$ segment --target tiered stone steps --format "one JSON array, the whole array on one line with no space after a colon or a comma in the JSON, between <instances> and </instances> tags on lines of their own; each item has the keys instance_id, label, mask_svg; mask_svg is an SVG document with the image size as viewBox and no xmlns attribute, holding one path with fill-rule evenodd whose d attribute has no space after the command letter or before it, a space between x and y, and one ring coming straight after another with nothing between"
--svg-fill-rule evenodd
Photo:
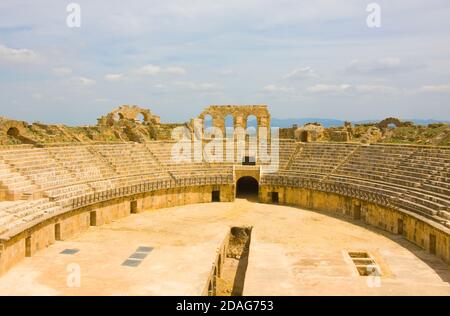
<instances>
[{"instance_id":1,"label":"tiered stone steps","mask_svg":"<svg viewBox=\"0 0 450 316\"><path fill-rule=\"evenodd\" d=\"M72 199L94 193L159 180L166 180L172 183L202 177L232 179L234 162L195 162L193 152L188 153L188 161L179 162L172 159L173 141L156 141L143 144L133 143L80 145L74 146L57 146L41 148L24 147L0 149L0 199L17 201L13 202L0 202L0 234L32 222L61 210L70 209ZM334 143L298 143L292 140L280 140L280 168L277 173L262 175L262 181L275 181L280 178L309 183L318 188L333 188L337 193L350 195L395 208L411 211L446 225L450 224L450 148L415 146L369 145Z\"/></svg>"}]
</instances>

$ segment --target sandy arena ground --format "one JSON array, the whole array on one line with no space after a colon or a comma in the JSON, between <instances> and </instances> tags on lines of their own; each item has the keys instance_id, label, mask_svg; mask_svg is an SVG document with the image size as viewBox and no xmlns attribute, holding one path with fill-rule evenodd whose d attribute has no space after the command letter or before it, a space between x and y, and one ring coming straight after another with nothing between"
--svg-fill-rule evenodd
<instances>
[{"instance_id":1,"label":"sandy arena ground","mask_svg":"<svg viewBox=\"0 0 450 316\"><path fill-rule=\"evenodd\" d=\"M398 236L390 234L326 214L290 207L254 203L243 199L238 199L232 203L198 204L164 209L133 215L108 225L92 227L88 231L68 241L60 241L31 257L23 260L0 279L0 295L201 295L218 248L230 226L248 225L253 227L248 266L243 295L450 295L450 271L449 266ZM381 270L381 277L360 277L347 251L366 251L373 257ZM121 265L131 256L138 258L139 265L135 267ZM64 249L77 249L75 254L61 254Z\"/></svg>"}]
</instances>

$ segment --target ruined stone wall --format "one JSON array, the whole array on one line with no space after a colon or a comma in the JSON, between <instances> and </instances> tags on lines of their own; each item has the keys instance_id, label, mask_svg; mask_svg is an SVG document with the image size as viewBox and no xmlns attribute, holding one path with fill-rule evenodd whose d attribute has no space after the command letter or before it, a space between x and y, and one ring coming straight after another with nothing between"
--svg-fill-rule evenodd
<instances>
[{"instance_id":1,"label":"ruined stone wall","mask_svg":"<svg viewBox=\"0 0 450 316\"><path fill-rule=\"evenodd\" d=\"M147 123L160 124L160 117L155 115L151 113L149 109L142 108L136 105L123 105L106 114L108 115L100 117L98 120L99 125L112 125L116 121L122 120L139 121L143 123Z\"/></svg>"},{"instance_id":2,"label":"ruined stone wall","mask_svg":"<svg viewBox=\"0 0 450 316\"><path fill-rule=\"evenodd\" d=\"M282 139L294 139L295 137L295 131L297 128L298 127L293 127L291 128L279 128L279 138Z\"/></svg>"},{"instance_id":3,"label":"ruined stone wall","mask_svg":"<svg viewBox=\"0 0 450 316\"><path fill-rule=\"evenodd\" d=\"M294 132L294 136L297 141L305 142L309 142L313 141L313 142L322 140L324 139L324 135L325 129L321 124L317 123L311 123L309 124L304 125L306 126L298 127Z\"/></svg>"},{"instance_id":4,"label":"ruined stone wall","mask_svg":"<svg viewBox=\"0 0 450 316\"><path fill-rule=\"evenodd\" d=\"M129 106L125 105L117 108L108 114L99 118L97 126L68 126L60 124L45 124L37 122L30 124L26 122L0 118L0 145L11 145L26 144L36 146L40 146L48 144L73 143L112 142L144 142L156 139L159 135L163 139L170 139L170 133L166 132L167 127L160 123L160 118L150 112L150 110L134 106Z\"/></svg>"},{"instance_id":5,"label":"ruined stone wall","mask_svg":"<svg viewBox=\"0 0 450 316\"><path fill-rule=\"evenodd\" d=\"M350 136L349 132L345 131L334 131L330 132L330 137L331 141L340 142L347 142L350 140Z\"/></svg>"},{"instance_id":6,"label":"ruined stone wall","mask_svg":"<svg viewBox=\"0 0 450 316\"><path fill-rule=\"evenodd\" d=\"M255 115L258 127L265 127L270 129L270 114L266 105L213 105L206 108L198 117L198 118L203 125L205 119L208 115L212 117L212 126L216 127L222 130L223 135L225 135L226 117L231 115L233 119L233 128L247 128L248 124L248 118Z\"/></svg>"},{"instance_id":7,"label":"ruined stone wall","mask_svg":"<svg viewBox=\"0 0 450 316\"><path fill-rule=\"evenodd\" d=\"M402 122L400 119L391 117L389 118L387 118L381 121L377 124L377 127L381 129L385 129L388 128L389 125L394 125L397 127L401 127L412 126L415 124L412 122Z\"/></svg>"}]
</instances>

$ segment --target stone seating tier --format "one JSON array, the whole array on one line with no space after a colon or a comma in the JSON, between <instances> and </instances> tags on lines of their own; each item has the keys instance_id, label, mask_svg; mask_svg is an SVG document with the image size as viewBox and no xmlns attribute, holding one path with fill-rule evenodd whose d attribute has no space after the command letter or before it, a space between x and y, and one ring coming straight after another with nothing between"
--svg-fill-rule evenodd
<instances>
[{"instance_id":1,"label":"stone seating tier","mask_svg":"<svg viewBox=\"0 0 450 316\"><path fill-rule=\"evenodd\" d=\"M194 162L191 154L192 162L177 163L171 159L173 142L150 142L143 144L132 143L116 144L104 144L40 148L10 148L0 151L0 191L10 198L29 199L0 210L0 231L6 231L64 209L70 209L73 199L97 193L161 180L172 183L205 177L213 182L216 176L233 182L233 165L241 165L228 162L222 163ZM333 189L336 193L353 196L396 208L412 211L444 223L450 219L450 150L445 148L394 145L377 145L363 146L356 144L332 143L298 143L291 140L280 140L280 168L276 174L261 174L261 183L284 181L306 183L316 189Z\"/></svg>"}]
</instances>

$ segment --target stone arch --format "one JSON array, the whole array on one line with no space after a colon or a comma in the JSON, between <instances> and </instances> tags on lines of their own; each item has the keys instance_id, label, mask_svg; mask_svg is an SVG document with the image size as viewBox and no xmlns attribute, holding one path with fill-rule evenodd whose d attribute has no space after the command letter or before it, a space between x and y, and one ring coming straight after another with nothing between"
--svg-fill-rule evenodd
<instances>
[{"instance_id":1,"label":"stone arch","mask_svg":"<svg viewBox=\"0 0 450 316\"><path fill-rule=\"evenodd\" d=\"M7 135L13 137L18 138L16 137L20 136L20 134L19 129L18 131L17 127L10 127L7 131Z\"/></svg>"},{"instance_id":2,"label":"stone arch","mask_svg":"<svg viewBox=\"0 0 450 316\"><path fill-rule=\"evenodd\" d=\"M139 107L135 105L131 106L127 105L123 105L115 109L105 116L98 119L98 123L103 124L106 122L111 123L116 122L122 120L126 120L144 123L160 124L160 120L159 116L156 116L151 113L150 110Z\"/></svg>"},{"instance_id":3,"label":"stone arch","mask_svg":"<svg viewBox=\"0 0 450 316\"><path fill-rule=\"evenodd\" d=\"M400 127L404 126L404 122L403 124L399 119L391 117L392 118L389 118L385 119L378 123L378 127L381 129L386 129L390 126L388 125L395 125L396 127Z\"/></svg>"},{"instance_id":4,"label":"stone arch","mask_svg":"<svg viewBox=\"0 0 450 316\"><path fill-rule=\"evenodd\" d=\"M1 129L3 133L8 135L9 136L13 136L12 133L17 133L17 135L21 134L22 135L26 133L26 131L25 122L16 121L12 120L7 120L9 121L4 121L1 125Z\"/></svg>"},{"instance_id":5,"label":"stone arch","mask_svg":"<svg viewBox=\"0 0 450 316\"><path fill-rule=\"evenodd\" d=\"M148 120L148 119L145 113L141 112L140 112L136 114L136 120L142 123L147 122Z\"/></svg>"},{"instance_id":6,"label":"stone arch","mask_svg":"<svg viewBox=\"0 0 450 316\"><path fill-rule=\"evenodd\" d=\"M205 131L206 129L214 126L214 119L212 115L208 114L205 114L203 118L203 130Z\"/></svg>"},{"instance_id":7,"label":"stone arch","mask_svg":"<svg viewBox=\"0 0 450 316\"><path fill-rule=\"evenodd\" d=\"M388 130L389 129L393 129L397 127L397 125L393 123L391 123L387 125Z\"/></svg>"},{"instance_id":8,"label":"stone arch","mask_svg":"<svg viewBox=\"0 0 450 316\"><path fill-rule=\"evenodd\" d=\"M227 114L225 117L224 121L225 133L227 135L232 135L235 125L235 117L231 114Z\"/></svg>"},{"instance_id":9,"label":"stone arch","mask_svg":"<svg viewBox=\"0 0 450 316\"><path fill-rule=\"evenodd\" d=\"M258 121L259 121L257 116L253 114L249 114L246 118L246 128L248 129L248 133L252 135L256 135L258 127L259 127Z\"/></svg>"},{"instance_id":10,"label":"stone arch","mask_svg":"<svg viewBox=\"0 0 450 316\"><path fill-rule=\"evenodd\" d=\"M253 114L256 118L256 125L265 127L270 128L270 114L268 110L266 105L213 105L206 108L199 116L200 120L209 114L213 117L213 126L219 128L225 134L226 125L225 121L227 116L231 115L234 119L234 128L241 127L245 129L247 126L247 118Z\"/></svg>"},{"instance_id":11,"label":"stone arch","mask_svg":"<svg viewBox=\"0 0 450 316\"><path fill-rule=\"evenodd\" d=\"M245 198L251 200L258 200L259 186L258 180L251 176L244 176L240 178L239 178L236 183L236 197L241 198Z\"/></svg>"},{"instance_id":12,"label":"stone arch","mask_svg":"<svg viewBox=\"0 0 450 316\"><path fill-rule=\"evenodd\" d=\"M27 126L25 122L19 121L10 120L3 122L0 126L0 132L10 138L15 139L15 141L20 143L27 144L33 144L37 143L33 140L27 137Z\"/></svg>"}]
</instances>

